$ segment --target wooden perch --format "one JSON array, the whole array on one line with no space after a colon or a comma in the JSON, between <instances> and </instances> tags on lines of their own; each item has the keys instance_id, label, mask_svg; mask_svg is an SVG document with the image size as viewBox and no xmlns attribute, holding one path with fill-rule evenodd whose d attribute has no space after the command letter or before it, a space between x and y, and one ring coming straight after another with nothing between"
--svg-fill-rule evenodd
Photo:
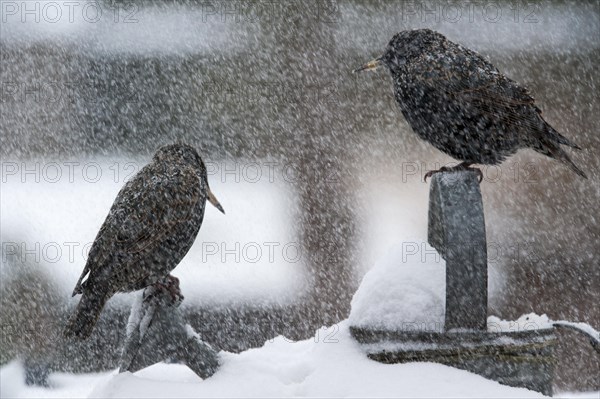
<instances>
[{"instance_id":1,"label":"wooden perch","mask_svg":"<svg viewBox=\"0 0 600 399\"><path fill-rule=\"evenodd\" d=\"M185 323L178 308L182 298L178 285L175 292L151 286L144 290L142 298L133 305L127 328L127 335L120 362L120 372L128 371L134 372L159 362L168 360L183 362L199 376L204 379L213 375L219 367L217 352L209 345L203 342L190 326Z\"/></svg>"}]
</instances>

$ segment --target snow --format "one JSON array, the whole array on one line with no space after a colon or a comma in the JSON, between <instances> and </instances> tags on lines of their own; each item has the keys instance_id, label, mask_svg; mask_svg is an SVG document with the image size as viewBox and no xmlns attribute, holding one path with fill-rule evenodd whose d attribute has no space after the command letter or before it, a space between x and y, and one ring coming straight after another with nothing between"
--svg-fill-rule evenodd
<instances>
[{"instance_id":1,"label":"snow","mask_svg":"<svg viewBox=\"0 0 600 399\"><path fill-rule=\"evenodd\" d=\"M50 388L31 387L24 384L24 372L20 361L14 361L0 368L0 397L42 398L90 397L94 398L137 397L179 397L401 397L522 398L544 397L543 395L526 389L509 387L468 372L433 363L418 363L386 365L368 359L362 349L350 335L347 320L338 325L327 328L325 335L321 329L309 340L293 342L281 336L267 342L261 347L238 354L220 352L221 368L214 376L206 380L201 379L185 366L176 364L157 364L132 374L113 371L103 373L85 374L52 373L49 378ZM562 393L557 397L598 398L599 392L582 393Z\"/></svg>"},{"instance_id":2,"label":"snow","mask_svg":"<svg viewBox=\"0 0 600 399\"><path fill-rule=\"evenodd\" d=\"M579 330L587 335L597 343L600 344L600 332L595 329L590 325L586 323L580 322L573 322L562 320L557 321L553 321L553 325L562 326L568 327Z\"/></svg>"},{"instance_id":3,"label":"snow","mask_svg":"<svg viewBox=\"0 0 600 399\"><path fill-rule=\"evenodd\" d=\"M47 388L25 385L25 374L21 361L15 360L0 368L0 398L83 398L88 396L92 388L102 380L109 378L109 373L93 373L76 375L67 373L53 373L50 378L51 386Z\"/></svg>"},{"instance_id":4,"label":"snow","mask_svg":"<svg viewBox=\"0 0 600 399\"><path fill-rule=\"evenodd\" d=\"M538 315L534 313L523 315L515 321L511 321L503 320L495 316L489 316L487 323L488 332L513 332L542 329L551 329L557 326L567 327L572 329L577 330L586 335L595 343L596 347L600 342L600 333L587 323L579 322L574 322L562 320L550 320L546 314Z\"/></svg>"},{"instance_id":5,"label":"snow","mask_svg":"<svg viewBox=\"0 0 600 399\"><path fill-rule=\"evenodd\" d=\"M349 319L352 326L397 330L443 331L445 312L445 262L433 247L421 240L413 239L393 245L389 251L365 276L352 301L352 309Z\"/></svg>"},{"instance_id":6,"label":"snow","mask_svg":"<svg viewBox=\"0 0 600 399\"><path fill-rule=\"evenodd\" d=\"M386 365L368 359L362 349L350 335L347 320L337 326L328 328L328 335L318 331L313 338L298 342L292 342L281 336L267 342L263 347L236 354L221 352L221 368L214 376L204 381L183 365L171 364L158 364L132 374L128 373L118 374L114 371L100 374L74 375L56 372L50 376L51 388L26 387L23 383L22 366L17 360L1 368L2 397L89 397L102 398L125 397L347 397L478 397L526 398L543 397L538 393L520 388L508 387L468 372L437 364L421 363Z\"/></svg>"},{"instance_id":7,"label":"snow","mask_svg":"<svg viewBox=\"0 0 600 399\"><path fill-rule=\"evenodd\" d=\"M173 74L172 63L191 66L212 64L221 75L201 68L195 83L253 75L264 83L284 77L287 55L296 67L292 76L302 81L318 76L334 78L330 62L317 71L310 59L299 63L286 52L290 33L306 34L300 25L313 26L310 15L326 16L319 7L297 20L289 7L278 8L275 17L257 23L191 4L158 6L134 2L142 8L129 10L127 2L117 2L119 16L106 8L102 19L91 24L81 11L88 3L108 7L109 2L52 0L30 1L3 1L1 5L0 44L21 58L24 68L8 72L7 77L32 83L76 76L83 80L117 78L122 59L144 60L154 56L159 64L151 75L167 91L189 81ZM222 353L223 369L205 382L183 366L161 364L134 374L107 373L80 375L53 373L51 390L23 386L23 367L17 360L0 368L0 396L62 397L147 395L156 396L280 396L481 396L482 392L503 397L522 394L460 370L429 364L385 366L369 361L349 337L345 323L317 331L313 339L293 344L280 337L260 348L237 355ZM405 146L394 145L407 129L389 94L370 97L388 107L376 115L381 124L371 123L363 108L354 124L364 130L346 140L348 155L358 157L367 178L356 179L354 191L369 206L348 209L347 216L357 219L352 228L358 261L352 258L352 266L373 267L354 298L349 325L408 330L443 330L445 265L422 240L426 235L428 186L420 176L410 174L411 157L432 160L412 135ZM542 106L545 98L570 98L560 91L569 83L577 98L588 99L594 91L592 83L576 85L559 73L540 71L540 64L528 62L542 57L552 70L566 58L574 75L587 77L597 49L600 24L596 3L553 2L538 4L492 4L461 1L458 22L451 19L455 9L438 2L430 13L428 5L391 2L373 7L365 2L330 2L340 15L319 33L333 38L338 60L377 56L393 34L404 28L431 27L503 64L508 73L532 67L523 84L551 88L540 94ZM211 187L228 211L225 217L208 205L205 221L195 246L174 272L180 278L186 306L278 306L300 300L308 282L302 260L290 263L280 249L297 240L293 232L300 220L289 212L295 206L286 198L292 189L284 184L220 181L212 174ZM65 182L68 167L62 167L63 178L59 183L33 182L31 174L15 176L28 182L2 181L0 240L19 245L32 271L43 270L65 291L58 295L67 298L84 265L86 252L123 181L110 181L115 160L98 160L104 174L99 182L81 181L81 166L95 160L77 159L77 182ZM43 116L59 118L42 138L33 131L30 139L41 138L39 143L24 141L23 153L60 152L65 139L73 143L73 155L93 148L103 153L139 147L130 141L139 138L134 125L121 125L135 134L112 136L112 103L89 108L86 99L75 96L76 107L56 105L65 112L52 112L53 104L17 104L9 116L10 136L2 142L15 149L14 133L45 122ZM492 213L486 215L492 238L519 245L526 236L540 250L564 251L564 242L546 246L547 237L581 238L554 214L566 214L564 202L527 201L524 208L517 199L528 195L515 195L494 212L498 197L487 184ZM221 131L238 117L224 114L210 123L233 159L246 151L234 137L259 130L274 140L256 153L279 153L278 138L298 150L342 142L326 132L312 137L297 129L297 113L279 112L281 104L276 99L273 110L258 110L255 122L230 135ZM552 263L539 270L539 290L520 292L518 287L495 288L511 275L510 262L502 259L497 241L497 253L490 269L490 298L497 294L509 300L498 307L509 310L521 296L524 303L564 304L565 309L547 308L549 312L587 315L592 306L571 307L580 297L570 296L547 302L546 291L576 291L578 281L556 281ZM553 322L545 315L528 314L513 322L490 316L487 330L509 332L562 325L576 327L598 340L598 331L585 323ZM551 100L555 120L564 130L590 131L580 124L598 103ZM26 306L36 307L33 315L55 314L54 303L33 300L14 306L23 317L31 317ZM345 92L349 85L388 84L389 78L380 73L369 82L334 79ZM328 107L315 125L338 130L332 114L336 107ZM40 8L42 20L7 11L10 7L27 8ZM81 57L86 61L84 71L52 61ZM0 264L0 284L10 290L16 279L7 278L7 266ZM579 251L572 264L589 263L596 251ZM569 191L565 181L549 174L555 192ZM385 171L378 180L372 179L374 163L382 163ZM268 244L278 243L275 262L267 260ZM66 21L67 3L76 4L75 21ZM59 7L63 17L56 21L45 10L50 6ZM210 119L221 108L210 102L203 117ZM263 259L257 263L245 247L262 250ZM339 165L355 164L337 147ZM390 166L402 163L402 182ZM112 299L129 303L135 295L129 294ZM545 190L522 187L524 192L537 195ZM578 273L583 292L590 279ZM352 68L355 61L340 63L342 72ZM128 334L136 320L138 307L132 312ZM351 109L352 97L336 108ZM500 21L489 20L496 10L502 11ZM342 228L332 231L334 240L346 232ZM299 44L296 53L315 49ZM80 115L86 124L72 128ZM395 242L387 257L375 262ZM168 127L169 111L160 118ZM583 144L595 137L583 134ZM18 168L31 171L31 162ZM207 242L216 253L207 255ZM264 68L252 69L262 59ZM50 69L35 66L51 62ZM389 143L396 151L382 150ZM149 319L139 324L143 332ZM313 123L309 114L304 127ZM132 160L117 160L121 166ZM356 176L349 173L345 184ZM555 268L566 264L558 259ZM153 120L143 116L138 122Z\"/></svg>"},{"instance_id":8,"label":"snow","mask_svg":"<svg viewBox=\"0 0 600 399\"><path fill-rule=\"evenodd\" d=\"M139 340L141 341L145 335L149 327L155 312L152 305L145 309L143 306L143 299L144 301L143 291L139 291L135 293L133 302L126 328L126 334L128 338L137 332L139 335ZM138 331L134 330L138 326Z\"/></svg>"},{"instance_id":9,"label":"snow","mask_svg":"<svg viewBox=\"0 0 600 399\"><path fill-rule=\"evenodd\" d=\"M520 316L516 321L507 320L503 320L495 316L490 316L487 321L487 328L489 332L513 332L533 330L544 329L552 329L553 327L552 322L546 314L540 315L534 313L531 313Z\"/></svg>"},{"instance_id":10,"label":"snow","mask_svg":"<svg viewBox=\"0 0 600 399\"><path fill-rule=\"evenodd\" d=\"M135 327L139 325L141 338L145 333L145 328L142 332L141 320L142 314L143 294L138 293L133 301L131 309L126 328L126 334L129 338L135 331Z\"/></svg>"}]
</instances>

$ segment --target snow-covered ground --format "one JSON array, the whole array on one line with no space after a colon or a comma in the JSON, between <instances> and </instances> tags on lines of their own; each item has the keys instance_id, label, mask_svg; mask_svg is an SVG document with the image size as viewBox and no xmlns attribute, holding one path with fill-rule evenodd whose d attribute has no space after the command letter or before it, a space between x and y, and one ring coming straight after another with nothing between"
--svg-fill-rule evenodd
<instances>
[{"instance_id":1,"label":"snow-covered ground","mask_svg":"<svg viewBox=\"0 0 600 399\"><path fill-rule=\"evenodd\" d=\"M23 368L16 360L0 369L1 393L2 398L15 397L57 398L74 397L115 398L120 397L160 398L173 397L181 398L188 397L399 397L416 398L420 397L485 398L525 398L544 397L539 393L524 389L505 386L468 372L437 364L421 363L386 365L369 360L356 342L350 335L347 322L318 331L314 338L294 343L281 336L265 343L263 347L236 354L222 352L220 356L221 368L213 377L203 381L185 366L174 364L158 364L132 374L112 372L76 375L61 373L52 374L49 380L51 388L29 387L24 385ZM598 398L599 392L557 395L563 397Z\"/></svg>"},{"instance_id":2,"label":"snow-covered ground","mask_svg":"<svg viewBox=\"0 0 600 399\"><path fill-rule=\"evenodd\" d=\"M387 328L401 328L426 321L437 330L443 328L445 266L431 247L425 246L417 256L414 248L394 247L365 277L353 300L350 319L316 331L313 338L298 342L293 342L281 336L267 342L261 347L237 354L220 352L220 369L210 379L202 380L184 365L160 363L132 374L112 372L76 375L63 373L51 373L49 388L25 386L23 365L17 359L0 369L1 397L48 398L83 397L103 398L132 397L330 397L405 397L516 398L543 397L540 393L520 388L508 387L469 372L434 363L382 364L368 359L364 349L350 335L349 326L367 324ZM550 327L548 317L531 314L512 323L492 317L488 322L503 330L528 327L533 322L539 328ZM599 392L558 395L562 397L598 398Z\"/></svg>"}]
</instances>

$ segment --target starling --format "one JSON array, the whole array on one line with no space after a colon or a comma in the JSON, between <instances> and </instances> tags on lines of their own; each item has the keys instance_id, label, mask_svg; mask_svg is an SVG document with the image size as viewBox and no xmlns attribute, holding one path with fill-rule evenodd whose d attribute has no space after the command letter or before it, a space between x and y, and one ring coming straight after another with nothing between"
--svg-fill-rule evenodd
<instances>
[{"instance_id":1,"label":"starling","mask_svg":"<svg viewBox=\"0 0 600 399\"><path fill-rule=\"evenodd\" d=\"M104 305L111 296L118 292L126 292L143 289L151 285L166 287L165 281L169 281L169 274L179 263L191 247L202 224L207 200L223 213L222 207L209 188L206 168L200 156L192 146L181 144L173 144L159 148L150 163L143 168L121 189L96 237L90 250L86 265L72 294L83 294L81 299L65 330L65 335L84 339L90 335Z\"/></svg>"},{"instance_id":2,"label":"starling","mask_svg":"<svg viewBox=\"0 0 600 399\"><path fill-rule=\"evenodd\" d=\"M393 80L395 97L405 118L415 133L437 149L462 162L456 168L467 168L473 164L495 165L500 163L521 148L529 148L564 163L580 176L587 178L583 171L576 166L560 146L565 145L576 149L580 148L549 125L542 117L542 112L534 103L534 99L527 90L502 74L490 63L477 53L449 40L441 34L428 29L401 31L395 35L389 43L384 54L354 71L374 70L381 64L389 69Z\"/></svg>"}]
</instances>

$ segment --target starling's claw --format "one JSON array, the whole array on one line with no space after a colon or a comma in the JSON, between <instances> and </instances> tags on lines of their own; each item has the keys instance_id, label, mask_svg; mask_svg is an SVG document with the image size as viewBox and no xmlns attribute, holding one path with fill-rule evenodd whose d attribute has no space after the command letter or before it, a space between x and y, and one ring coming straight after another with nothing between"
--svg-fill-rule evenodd
<instances>
[{"instance_id":1,"label":"starling's claw","mask_svg":"<svg viewBox=\"0 0 600 399\"><path fill-rule=\"evenodd\" d=\"M169 274L164 280L166 283L167 290L171 295L173 302L182 302L184 298L184 297L181 292L178 278Z\"/></svg>"},{"instance_id":2,"label":"starling's claw","mask_svg":"<svg viewBox=\"0 0 600 399\"><path fill-rule=\"evenodd\" d=\"M154 289L145 300L149 300L154 297L155 297L161 292L165 292L169 294L171 299L172 304L177 304L177 305L183 301L184 297L181 292L179 285L179 280L176 276L168 275L162 280L153 284Z\"/></svg>"},{"instance_id":3,"label":"starling's claw","mask_svg":"<svg viewBox=\"0 0 600 399\"><path fill-rule=\"evenodd\" d=\"M477 168L471 168L469 163L465 163L463 162L456 166L452 167L441 167L441 169L428 171L424 176L424 182L427 182L427 179L437 173L444 172L450 172L462 170L472 170L476 172L478 177L478 181L480 184L483 180L483 174L481 170Z\"/></svg>"},{"instance_id":4,"label":"starling's claw","mask_svg":"<svg viewBox=\"0 0 600 399\"><path fill-rule=\"evenodd\" d=\"M480 184L483 180L483 174L481 170L477 168L468 168L475 171L478 175L478 181Z\"/></svg>"},{"instance_id":5,"label":"starling's claw","mask_svg":"<svg viewBox=\"0 0 600 399\"><path fill-rule=\"evenodd\" d=\"M424 177L424 181L425 183L427 182L427 178L431 177L435 174L437 173L451 171L452 168L446 167L444 166L437 170L432 170L427 172Z\"/></svg>"}]
</instances>

